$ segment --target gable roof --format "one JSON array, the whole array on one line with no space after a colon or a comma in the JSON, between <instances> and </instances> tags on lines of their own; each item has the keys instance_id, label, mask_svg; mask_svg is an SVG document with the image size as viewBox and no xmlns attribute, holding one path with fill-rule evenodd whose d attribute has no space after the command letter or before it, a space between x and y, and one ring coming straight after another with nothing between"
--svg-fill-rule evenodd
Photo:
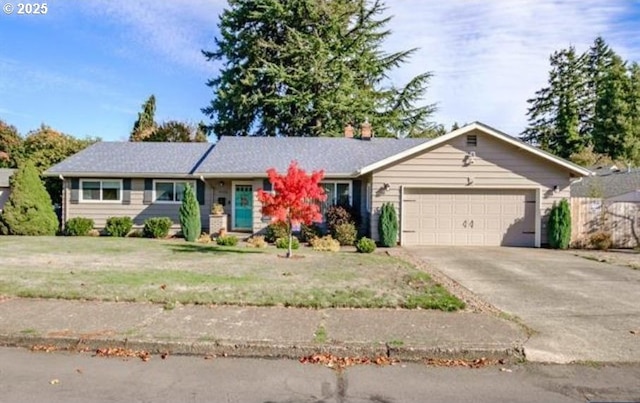
<instances>
[{"instance_id":1,"label":"gable roof","mask_svg":"<svg viewBox=\"0 0 640 403\"><path fill-rule=\"evenodd\" d=\"M273 168L279 171L285 171L292 160L296 160L306 171L325 170L325 176L342 177L356 177L360 169L430 141L424 138L403 139L387 138L374 138L370 140L365 140L350 138L310 137L224 137L218 141L215 148L196 170L195 172L206 177L257 177L266 176L266 169Z\"/></svg>"},{"instance_id":2,"label":"gable roof","mask_svg":"<svg viewBox=\"0 0 640 403\"><path fill-rule=\"evenodd\" d=\"M617 172L606 175L601 175L593 177L584 178L580 181L573 183L570 190L572 197L601 197L606 199L640 190L640 168L634 170Z\"/></svg>"},{"instance_id":3,"label":"gable roof","mask_svg":"<svg viewBox=\"0 0 640 403\"><path fill-rule=\"evenodd\" d=\"M589 176L593 173L587 169L528 144L519 139L497 130L479 122L474 122L454 131L418 145L410 149L395 154L384 160L380 160L361 169L358 174L365 174L418 153L426 151L460 136L476 130L506 142L552 163L567 169L578 176Z\"/></svg>"},{"instance_id":4,"label":"gable roof","mask_svg":"<svg viewBox=\"0 0 640 403\"><path fill-rule=\"evenodd\" d=\"M175 176L179 177L190 176L198 165L210 152L214 145L209 143L113 142L98 142L79 152L47 170L45 174L51 176L57 176L116 177L135 177L143 175L147 177L160 176Z\"/></svg>"},{"instance_id":5,"label":"gable roof","mask_svg":"<svg viewBox=\"0 0 640 403\"><path fill-rule=\"evenodd\" d=\"M10 185L9 181L11 176L15 171L15 169L0 168L0 187L9 187Z\"/></svg>"}]
</instances>

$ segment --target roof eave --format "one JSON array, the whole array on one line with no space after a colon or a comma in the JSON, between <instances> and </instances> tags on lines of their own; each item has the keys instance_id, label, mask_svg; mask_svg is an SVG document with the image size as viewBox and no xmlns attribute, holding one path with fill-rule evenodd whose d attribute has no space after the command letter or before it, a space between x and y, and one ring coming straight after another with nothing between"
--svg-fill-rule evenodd
<instances>
[{"instance_id":1,"label":"roof eave","mask_svg":"<svg viewBox=\"0 0 640 403\"><path fill-rule=\"evenodd\" d=\"M53 177L57 177L62 176L62 177L95 178L199 178L199 175L186 173L152 173L130 172L88 172L66 171L53 172L45 171L42 176Z\"/></svg>"},{"instance_id":2,"label":"roof eave","mask_svg":"<svg viewBox=\"0 0 640 403\"><path fill-rule=\"evenodd\" d=\"M543 151L535 147L518 140L504 133L478 122L474 122L461 128L411 148L387 158L364 167L358 171L358 175L363 175L420 152L422 152L447 142L459 136L475 130L477 130L507 142L517 147L563 167L580 176L591 176L595 174L592 171L568 161Z\"/></svg>"}]
</instances>

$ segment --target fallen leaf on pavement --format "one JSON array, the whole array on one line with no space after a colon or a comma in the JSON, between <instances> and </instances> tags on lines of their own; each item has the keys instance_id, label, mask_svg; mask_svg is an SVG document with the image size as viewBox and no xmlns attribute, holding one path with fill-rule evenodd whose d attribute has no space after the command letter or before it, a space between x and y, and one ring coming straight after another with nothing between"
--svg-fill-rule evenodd
<instances>
[{"instance_id":1,"label":"fallen leaf on pavement","mask_svg":"<svg viewBox=\"0 0 640 403\"><path fill-rule=\"evenodd\" d=\"M54 345L34 345L31 347L31 351L46 352L51 352L58 351L58 347Z\"/></svg>"},{"instance_id":2,"label":"fallen leaf on pavement","mask_svg":"<svg viewBox=\"0 0 640 403\"><path fill-rule=\"evenodd\" d=\"M299 358L299 362L306 364L319 364L330 368L334 368L339 370L348 367L356 365L368 365L372 364L381 366L384 365L392 365L398 362L398 360L384 356L375 357L374 359L367 357L341 357L326 353L319 353Z\"/></svg>"},{"instance_id":3,"label":"fallen leaf on pavement","mask_svg":"<svg viewBox=\"0 0 640 403\"><path fill-rule=\"evenodd\" d=\"M145 362L149 361L151 357L150 353L146 351L142 350L134 350L118 347L113 348L100 348L95 351L95 356L104 357L138 358Z\"/></svg>"},{"instance_id":4,"label":"fallen leaf on pavement","mask_svg":"<svg viewBox=\"0 0 640 403\"><path fill-rule=\"evenodd\" d=\"M634 335L636 335L640 334L640 330L630 330L630 333Z\"/></svg>"},{"instance_id":5,"label":"fallen leaf on pavement","mask_svg":"<svg viewBox=\"0 0 640 403\"><path fill-rule=\"evenodd\" d=\"M205 355L204 358L206 360L214 359L217 356L213 355Z\"/></svg>"},{"instance_id":6,"label":"fallen leaf on pavement","mask_svg":"<svg viewBox=\"0 0 640 403\"><path fill-rule=\"evenodd\" d=\"M166 359L169 353L167 352L163 352L161 355L161 359L164 359L162 360Z\"/></svg>"},{"instance_id":7,"label":"fallen leaf on pavement","mask_svg":"<svg viewBox=\"0 0 640 403\"><path fill-rule=\"evenodd\" d=\"M475 360L459 359L428 358L425 361L426 364L430 366L441 367L463 367L475 369L498 364L504 364L504 360L500 359L499 360L483 358L473 359Z\"/></svg>"},{"instance_id":8,"label":"fallen leaf on pavement","mask_svg":"<svg viewBox=\"0 0 640 403\"><path fill-rule=\"evenodd\" d=\"M77 367L76 372L79 374L83 374L83 373L82 369L78 368Z\"/></svg>"},{"instance_id":9,"label":"fallen leaf on pavement","mask_svg":"<svg viewBox=\"0 0 640 403\"><path fill-rule=\"evenodd\" d=\"M60 381L58 379L54 379L49 382L51 385L55 385L59 384Z\"/></svg>"}]
</instances>

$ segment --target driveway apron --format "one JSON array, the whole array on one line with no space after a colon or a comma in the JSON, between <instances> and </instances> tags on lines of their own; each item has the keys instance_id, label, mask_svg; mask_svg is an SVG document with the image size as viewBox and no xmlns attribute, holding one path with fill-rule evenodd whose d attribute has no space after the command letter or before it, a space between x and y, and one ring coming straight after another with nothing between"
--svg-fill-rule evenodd
<instances>
[{"instance_id":1,"label":"driveway apron","mask_svg":"<svg viewBox=\"0 0 640 403\"><path fill-rule=\"evenodd\" d=\"M425 261L502 311L519 318L534 331L524 347L527 359L532 361L566 363L576 361L622 362L640 362L640 270L588 260L574 255L569 251L521 248L488 247L412 247L407 249L411 254Z\"/></svg>"}]
</instances>

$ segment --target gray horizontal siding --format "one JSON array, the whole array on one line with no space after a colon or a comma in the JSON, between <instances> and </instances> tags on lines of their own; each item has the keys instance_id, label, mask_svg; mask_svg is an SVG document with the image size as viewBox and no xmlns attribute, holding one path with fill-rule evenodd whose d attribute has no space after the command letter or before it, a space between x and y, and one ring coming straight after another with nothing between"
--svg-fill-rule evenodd
<instances>
[{"instance_id":1,"label":"gray horizontal siding","mask_svg":"<svg viewBox=\"0 0 640 403\"><path fill-rule=\"evenodd\" d=\"M120 216L127 216L133 218L135 228L143 227L145 219L156 217L170 217L174 223L173 229L178 231L180 227L179 220L179 213L180 203L171 204L161 203L143 204L144 192L144 179L132 179L131 184L131 199L130 204L115 203L109 202L79 202L75 204L70 203L71 187L71 179L67 178L64 182L65 220L76 217L84 217L93 219L95 223L95 228L104 228L106 221L109 217ZM205 186L205 201L204 205L200 206L201 217L201 221L203 228L208 228L209 222L209 213L211 208L212 192L210 186Z\"/></svg>"}]
</instances>

